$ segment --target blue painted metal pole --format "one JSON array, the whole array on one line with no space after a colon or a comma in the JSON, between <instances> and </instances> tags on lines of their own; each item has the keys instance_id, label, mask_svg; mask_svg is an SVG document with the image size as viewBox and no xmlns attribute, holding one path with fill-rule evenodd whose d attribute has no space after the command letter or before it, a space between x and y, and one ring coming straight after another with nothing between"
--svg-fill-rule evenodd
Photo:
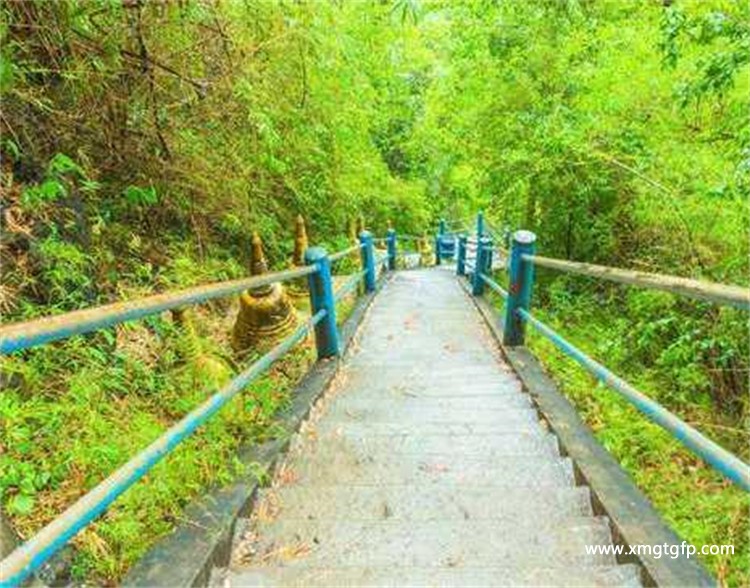
<instances>
[{"instance_id":1,"label":"blue painted metal pole","mask_svg":"<svg viewBox=\"0 0 750 588\"><path fill-rule=\"evenodd\" d=\"M482 212L477 213L476 225L476 229L477 239L480 240L484 234L484 217Z\"/></svg>"},{"instance_id":2,"label":"blue painted metal pole","mask_svg":"<svg viewBox=\"0 0 750 588\"><path fill-rule=\"evenodd\" d=\"M178 291L154 295L139 299L114 303L103 306L75 311L68 313L0 327L0 354L7 354L53 341L98 330L128 321L134 320L184 306L196 304L238 293L261 286L308 275L313 269L306 267L286 271L267 274L236 280L205 285Z\"/></svg>"},{"instance_id":3,"label":"blue painted metal pole","mask_svg":"<svg viewBox=\"0 0 750 588\"><path fill-rule=\"evenodd\" d=\"M439 229L438 234L442 236L443 235L445 234L446 230L446 220L441 218L439 222Z\"/></svg>"},{"instance_id":4,"label":"blue painted metal pole","mask_svg":"<svg viewBox=\"0 0 750 588\"><path fill-rule=\"evenodd\" d=\"M467 239L466 235L459 235L458 240L457 267L457 276L465 276L466 272L465 264L466 260L466 247Z\"/></svg>"},{"instance_id":5,"label":"blue painted metal pole","mask_svg":"<svg viewBox=\"0 0 750 588\"><path fill-rule=\"evenodd\" d=\"M518 314L523 320L528 322L563 352L577 362L591 373L599 380L620 394L648 418L669 432L685 446L703 459L724 475L746 491L750 491L750 467L732 454L706 437L653 400L610 371L604 366L588 356L548 326L523 309L519 309Z\"/></svg>"},{"instance_id":6,"label":"blue painted metal pole","mask_svg":"<svg viewBox=\"0 0 750 588\"><path fill-rule=\"evenodd\" d=\"M500 295L504 300L507 299L508 295L507 291L505 290L491 278L485 274L481 274L481 278L485 283L488 286L494 291Z\"/></svg>"},{"instance_id":7,"label":"blue painted metal pole","mask_svg":"<svg viewBox=\"0 0 750 588\"><path fill-rule=\"evenodd\" d=\"M344 284L340 285L338 289L334 292L334 298L336 302L340 301L343 297L356 288L360 281L364 278L366 271L362 270L352 275Z\"/></svg>"},{"instance_id":8,"label":"blue painted metal pole","mask_svg":"<svg viewBox=\"0 0 750 588\"><path fill-rule=\"evenodd\" d=\"M388 269L392 271L396 269L397 247L397 242L396 231L393 229L388 229L387 234L388 265Z\"/></svg>"},{"instance_id":9,"label":"blue painted metal pole","mask_svg":"<svg viewBox=\"0 0 750 588\"><path fill-rule=\"evenodd\" d=\"M373 238L371 233L367 231L360 232L359 240L362 245L361 253L362 267L365 272L365 291L369 293L375 291L376 285L376 275L374 249L373 242Z\"/></svg>"},{"instance_id":10,"label":"blue painted metal pole","mask_svg":"<svg viewBox=\"0 0 750 588\"><path fill-rule=\"evenodd\" d=\"M318 270L314 273L310 274L308 279L311 309L312 313L317 313L324 310L327 314L315 327L315 339L318 358L321 359L338 355L340 350L339 337L336 321L336 310L331 271L331 263L325 249L318 247L307 248L305 255L305 264L314 265Z\"/></svg>"},{"instance_id":11,"label":"blue painted metal pole","mask_svg":"<svg viewBox=\"0 0 750 588\"><path fill-rule=\"evenodd\" d=\"M489 271L487 263L489 252L492 246L492 240L486 237L479 240L477 244L475 267L472 277L472 294L475 296L480 296L484 293L485 283L480 276Z\"/></svg>"},{"instance_id":12,"label":"blue painted metal pole","mask_svg":"<svg viewBox=\"0 0 750 588\"><path fill-rule=\"evenodd\" d=\"M511 346L524 345L525 324L517 311L520 308L529 311L534 275L534 263L524 260L523 254L533 255L535 250L536 235L529 231L521 230L514 233L511 248L509 270L509 286L504 325L503 344Z\"/></svg>"}]
</instances>

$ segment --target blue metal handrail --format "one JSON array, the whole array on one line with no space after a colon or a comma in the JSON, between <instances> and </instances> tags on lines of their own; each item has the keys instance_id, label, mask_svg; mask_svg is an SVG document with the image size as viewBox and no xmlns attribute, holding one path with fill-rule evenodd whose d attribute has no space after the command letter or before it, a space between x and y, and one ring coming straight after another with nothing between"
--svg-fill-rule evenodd
<instances>
[{"instance_id":1,"label":"blue metal handrail","mask_svg":"<svg viewBox=\"0 0 750 588\"><path fill-rule=\"evenodd\" d=\"M479 278L485 282L491 289L500 295L503 299L507 299L509 293L504 289L496 282L484 273L480 273Z\"/></svg>"},{"instance_id":2,"label":"blue metal handrail","mask_svg":"<svg viewBox=\"0 0 750 588\"><path fill-rule=\"evenodd\" d=\"M118 302L94 308L79 310L57 316L50 316L35 320L12 324L0 327L0 355L4 355L53 341L98 330L172 309L205 302L214 299L240 293L244 291L262 286L309 275L317 271L313 265L289 270L190 288L170 293L159 294L130 301Z\"/></svg>"},{"instance_id":3,"label":"blue metal handrail","mask_svg":"<svg viewBox=\"0 0 750 588\"><path fill-rule=\"evenodd\" d=\"M354 273L334 292L334 299L337 303L352 290L355 289L359 282L364 279L367 272L367 269Z\"/></svg>"},{"instance_id":4,"label":"blue metal handrail","mask_svg":"<svg viewBox=\"0 0 750 588\"><path fill-rule=\"evenodd\" d=\"M599 380L620 394L631 404L651 420L669 432L684 445L746 491L750 491L750 467L737 457L706 437L662 406L604 367L523 308L518 308L518 314L548 339L565 354L572 358L590 372Z\"/></svg>"},{"instance_id":5,"label":"blue metal handrail","mask_svg":"<svg viewBox=\"0 0 750 588\"><path fill-rule=\"evenodd\" d=\"M365 246L361 243L358 243L344 250L338 252L334 254L329 255L329 259L331 263L333 263L352 254L361 250Z\"/></svg>"},{"instance_id":6,"label":"blue metal handrail","mask_svg":"<svg viewBox=\"0 0 750 588\"><path fill-rule=\"evenodd\" d=\"M570 273L653 289L665 291L718 304L730 305L745 310L750 310L750 288L695 280L687 278L630 270L619 268L525 254L523 259L536 265Z\"/></svg>"},{"instance_id":7,"label":"blue metal handrail","mask_svg":"<svg viewBox=\"0 0 750 588\"><path fill-rule=\"evenodd\" d=\"M0 586L14 586L18 585L77 533L92 521L123 493L146 474L165 456L206 421L301 340L326 316L325 311L320 311L197 408L192 411L137 455L82 497L55 519L14 551L0 563Z\"/></svg>"},{"instance_id":8,"label":"blue metal handrail","mask_svg":"<svg viewBox=\"0 0 750 588\"><path fill-rule=\"evenodd\" d=\"M535 254L536 235L527 231L518 231L514 234L507 268L509 272L509 291L505 290L489 276L491 261L486 256L488 250L499 252L492 242L476 248L477 255L475 265L465 260L466 240L459 241L459 250L457 270L458 275L466 275L466 268L471 268L472 294L481 296L485 285L502 296L505 302L505 314L503 322L503 343L510 346L522 345L524 341L524 324L528 323L601 381L620 394L646 416L674 436L685 446L743 489L750 492L750 466L708 438L587 355L529 312L535 265L614 281L642 286L743 308L750 308L750 290L738 287L620 269L542 257ZM477 224L477 236L481 238L484 222L480 214Z\"/></svg>"},{"instance_id":9,"label":"blue metal handrail","mask_svg":"<svg viewBox=\"0 0 750 588\"><path fill-rule=\"evenodd\" d=\"M334 356L340 352L330 263L360 249L363 268L343 285L347 290L364 277L366 292L375 291L376 265L392 257L389 253L375 258L372 235L363 231L357 245L329 256L323 249L312 247L305 254L306 266L300 268L147 297L6 326L0 328L0 352L9 353L74 335L90 332L171 309L199 303L281 281L308 276L312 313L312 317L231 381L117 470L0 562L0 587L19 585L78 532L98 516L125 491L143 477L164 457L314 329L319 359ZM336 295L340 298L344 293L341 287ZM395 248L395 233L390 237Z\"/></svg>"}]
</instances>

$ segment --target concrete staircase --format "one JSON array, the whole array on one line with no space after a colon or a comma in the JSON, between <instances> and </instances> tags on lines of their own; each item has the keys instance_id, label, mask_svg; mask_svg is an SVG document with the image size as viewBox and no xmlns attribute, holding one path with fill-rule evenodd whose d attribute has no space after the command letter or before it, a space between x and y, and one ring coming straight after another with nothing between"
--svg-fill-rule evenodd
<instances>
[{"instance_id":1,"label":"concrete staircase","mask_svg":"<svg viewBox=\"0 0 750 588\"><path fill-rule=\"evenodd\" d=\"M560 455L556 438L546 430L512 370L505 364L475 308L450 270L434 269L396 273L375 300L341 372L296 439L285 463L277 470L272 485L261 493L252 518L239 523L230 569L216 569L211 582L217 586L640 586L638 567L617 564L613 555L587 554L586 546L612 543L607 519L593 515L588 488L575 485L571 461Z\"/></svg>"}]
</instances>

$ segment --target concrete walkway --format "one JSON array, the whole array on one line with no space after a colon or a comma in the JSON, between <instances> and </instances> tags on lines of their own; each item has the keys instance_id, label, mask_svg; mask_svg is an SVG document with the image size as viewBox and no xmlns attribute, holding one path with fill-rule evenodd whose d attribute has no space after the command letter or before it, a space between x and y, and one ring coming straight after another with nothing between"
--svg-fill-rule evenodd
<instances>
[{"instance_id":1,"label":"concrete walkway","mask_svg":"<svg viewBox=\"0 0 750 588\"><path fill-rule=\"evenodd\" d=\"M593 516L588 489L574 484L572 464L559 454L556 438L546 430L516 377L503 360L475 308L449 269L438 268L397 273L377 296L339 375L294 443L286 462L278 471L271 487L262 493L252 519L236 538L232 567L214 574L213 583L223 586L498 586L502 585L639 586L637 567L616 565L613 555L587 555L585 546L612 543L606 518Z\"/></svg>"}]
</instances>

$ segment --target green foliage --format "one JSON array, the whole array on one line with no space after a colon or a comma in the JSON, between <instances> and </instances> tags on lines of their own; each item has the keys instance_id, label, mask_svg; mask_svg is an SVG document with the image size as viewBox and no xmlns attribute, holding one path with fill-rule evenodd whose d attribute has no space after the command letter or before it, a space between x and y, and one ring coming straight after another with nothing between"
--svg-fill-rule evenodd
<instances>
[{"instance_id":1,"label":"green foliage","mask_svg":"<svg viewBox=\"0 0 750 588\"><path fill-rule=\"evenodd\" d=\"M67 196L67 190L64 184L54 179L49 179L37 186L32 186L23 191L22 204L26 207L32 209L43 204L56 201L58 199Z\"/></svg>"},{"instance_id":2,"label":"green foliage","mask_svg":"<svg viewBox=\"0 0 750 588\"><path fill-rule=\"evenodd\" d=\"M91 283L89 268L90 260L86 253L80 248L73 244L60 240L57 236L52 235L37 244L36 253L42 268L40 280L50 299L54 300L63 307L70 307L71 303L82 302L85 298L85 291Z\"/></svg>"},{"instance_id":3,"label":"green foliage","mask_svg":"<svg viewBox=\"0 0 750 588\"><path fill-rule=\"evenodd\" d=\"M379 235L391 220L400 234L428 233L438 217L463 221L482 208L497 227L534 229L543 254L747 285L750 166L747 108L750 89L750 16L747 3L730 0L634 0L507 2L463 0L394 0L390 2L126 2L7 2L0 9L0 63L3 237L0 241L0 309L8 322L246 274L251 233L261 233L272 268L287 268L293 245L292 219L305 214L311 242L337 251L350 245L349 226L360 214ZM213 360L186 369L184 356L209 354L223 362L230 354L221 346L228 309L218 303L210 306L209 328L191 336L160 318L31 352L1 365L9 392L0 398L0 487L3 505L24 532L32 531L197 403L227 372ZM688 415L736 452L744 449L738 431L749 412L746 319L739 311L540 272L534 304L559 319L563 333L589 333L588 349L679 413ZM116 505L106 519L80 537L77 571L99 579L115 579L159 536L167 532L187 500L236 473L230 458L238 442L270 435L270 415L282 403L288 380L273 377L253 390ZM740 541L746 530L737 495L617 400L535 344L605 443L690 541L722 544L721 533ZM725 583L746 581L748 565L744 556L730 561L706 560ZM690 469L700 468L700 493L688 483ZM342 259L339 270L351 271L356 263Z\"/></svg>"},{"instance_id":4,"label":"green foliage","mask_svg":"<svg viewBox=\"0 0 750 588\"><path fill-rule=\"evenodd\" d=\"M144 208L158 204L158 197L155 188L151 186L147 188L141 188L134 186L129 186L124 190L123 195L128 203L128 204L134 207L142 207Z\"/></svg>"},{"instance_id":5,"label":"green foliage","mask_svg":"<svg viewBox=\"0 0 750 588\"><path fill-rule=\"evenodd\" d=\"M682 446L676 439L648 420L614 392L601 385L568 358L557 351L549 341L532 333L529 346L543 361L600 441L616 458L645 492L663 517L679 534L694 545L731 544L735 546L734 556L706 556L703 561L716 575L723 586L746 586L750 567L750 542L748 538L748 506L746 494ZM671 373L665 379L663 370L646 370L622 348L628 344L616 333L623 325L620 320L613 326L606 312L597 311L573 318L566 314L563 322L546 312L537 311L545 321L555 326L577 345L597 358L604 359L607 366L724 446L732 448L744 459L748 458L744 431L730 415L716 415L710 406L702 406L687 389L679 397L671 390L681 373ZM691 366L682 360L679 366Z\"/></svg>"},{"instance_id":6,"label":"green foliage","mask_svg":"<svg viewBox=\"0 0 750 588\"><path fill-rule=\"evenodd\" d=\"M696 59L692 76L681 84L678 90L678 96L683 107L712 95L721 100L734 86L736 78L750 60L750 25L748 21L750 11L740 9L735 13L724 10L710 10L689 17L677 4L665 10L662 22L663 40L660 45L664 55L664 64L671 68L676 68L681 57L680 41L701 46L710 46L713 50Z\"/></svg>"}]
</instances>

